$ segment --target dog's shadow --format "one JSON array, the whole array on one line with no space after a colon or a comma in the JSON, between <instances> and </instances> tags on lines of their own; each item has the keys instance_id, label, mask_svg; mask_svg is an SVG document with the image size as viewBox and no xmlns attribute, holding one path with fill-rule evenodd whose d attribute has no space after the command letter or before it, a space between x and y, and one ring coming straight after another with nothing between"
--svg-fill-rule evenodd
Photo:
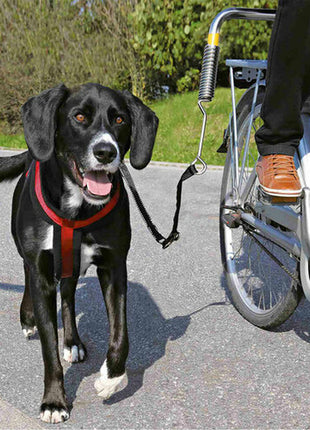
<instances>
[{"instance_id":1,"label":"dog's shadow","mask_svg":"<svg viewBox=\"0 0 310 430\"><path fill-rule=\"evenodd\" d=\"M145 371L165 355L166 345L169 340L176 340L184 335L190 323L191 315L179 316L169 319L165 318L157 304L144 286L136 283L128 283L128 295L127 314L130 348L129 354L126 366L128 383L124 388L113 396L106 403L113 404L131 396L142 387ZM68 399L71 404L74 400L78 389L84 378L98 372L105 358L108 346L109 328L105 307L97 278L83 278L76 293L76 314L78 318L78 330L82 341L87 348L88 358L85 362L71 365L65 365L65 386Z\"/></svg>"}]
</instances>

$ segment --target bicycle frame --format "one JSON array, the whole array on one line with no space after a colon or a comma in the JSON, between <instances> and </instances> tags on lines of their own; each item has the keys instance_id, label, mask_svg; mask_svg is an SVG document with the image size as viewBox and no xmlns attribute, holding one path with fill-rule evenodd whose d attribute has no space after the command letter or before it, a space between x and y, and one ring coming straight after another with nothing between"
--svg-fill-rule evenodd
<instances>
[{"instance_id":1,"label":"bicycle frame","mask_svg":"<svg viewBox=\"0 0 310 430\"><path fill-rule=\"evenodd\" d=\"M310 301L310 281L309 270L310 248L310 115L303 114L302 119L304 127L304 134L295 156L295 162L303 189L301 204L296 207L283 204L277 204L258 202L255 208L255 213L269 219L295 233L291 236L268 224L252 214L244 212L241 213L241 220L290 253L300 260L300 277L303 290L306 297ZM258 9L230 8L219 13L212 22L209 32L208 41L204 51L198 100L199 107L204 116L200 142L201 147L203 142L207 119L207 115L201 103L209 102L213 99L215 91L219 52L219 39L221 26L226 21L232 19L263 20L275 20L275 10ZM265 85L265 81L261 79L262 70L267 68L266 62L249 60L227 60L226 64L230 67L230 75L232 98L232 114L229 127L230 135L230 145L233 189L236 197L236 205L243 205L256 177L254 168L246 186L241 191L241 183L246 165L246 161L244 156L239 171L237 119L234 86L234 67L242 67L256 72L256 83L252 86L253 98L250 122L245 144L246 149L249 144L253 118L259 86Z\"/></svg>"},{"instance_id":2,"label":"bicycle frame","mask_svg":"<svg viewBox=\"0 0 310 430\"><path fill-rule=\"evenodd\" d=\"M207 121L207 114L202 103L212 101L215 92L218 63L220 49L219 45L220 33L221 28L224 22L233 19L260 20L273 21L275 17L275 10L271 9L233 8L226 9L219 13L212 22L209 31L208 38L208 42L204 50L199 88L198 105L203 115L203 122L199 144L199 150L196 158L192 164L194 164L199 160L203 166L202 174L206 169L206 164L201 158L203 144ZM236 123L236 116L235 109L233 109L233 118ZM234 135L235 139L237 138L237 134ZM239 175L237 171L235 175Z\"/></svg>"}]
</instances>

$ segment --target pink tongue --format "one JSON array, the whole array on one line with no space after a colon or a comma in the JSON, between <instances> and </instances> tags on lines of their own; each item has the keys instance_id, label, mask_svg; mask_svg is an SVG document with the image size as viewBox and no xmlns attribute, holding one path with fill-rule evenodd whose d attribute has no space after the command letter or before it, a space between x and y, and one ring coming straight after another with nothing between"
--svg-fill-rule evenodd
<instances>
[{"instance_id":1,"label":"pink tongue","mask_svg":"<svg viewBox=\"0 0 310 430\"><path fill-rule=\"evenodd\" d=\"M106 173L102 171L92 171L85 173L83 180L83 187L87 186L88 189L92 194L101 196L105 196L109 194L111 190L112 186L112 184L109 179Z\"/></svg>"}]
</instances>

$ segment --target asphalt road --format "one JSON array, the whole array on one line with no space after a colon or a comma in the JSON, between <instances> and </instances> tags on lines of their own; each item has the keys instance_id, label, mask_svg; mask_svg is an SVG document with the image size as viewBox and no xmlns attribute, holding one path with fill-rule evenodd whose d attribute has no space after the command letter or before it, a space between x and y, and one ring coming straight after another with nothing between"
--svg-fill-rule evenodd
<instances>
[{"instance_id":1,"label":"asphalt road","mask_svg":"<svg viewBox=\"0 0 310 430\"><path fill-rule=\"evenodd\" d=\"M123 384L121 391L104 403L96 394L93 385L106 353L108 334L108 324L100 291L92 268L80 282L77 294L77 311L79 332L90 354L86 363L69 365L64 362L65 382L68 397L73 405L70 421L52 428L93 429L249 429L310 428L310 305L304 301L290 320L275 332L262 331L246 322L226 300L219 250L218 225L219 193L222 171L209 169L205 175L192 178L184 186L184 196L180 224L181 239L165 251L153 241L133 203L131 214L133 230L133 240L128 262L129 286L128 314L130 341L130 352L127 364L128 382ZM0 249L0 429L27 429L52 427L39 421L38 410L43 390L43 371L40 343L37 336L32 340L26 341L19 326L19 309L24 283L22 265L10 235L10 206L14 184L1 184L0 203L1 210ZM176 167L151 166L140 172L133 172L137 185L154 221L165 234L170 231L174 209L175 187L182 170ZM62 330L60 322L59 335L61 340Z\"/></svg>"}]
</instances>

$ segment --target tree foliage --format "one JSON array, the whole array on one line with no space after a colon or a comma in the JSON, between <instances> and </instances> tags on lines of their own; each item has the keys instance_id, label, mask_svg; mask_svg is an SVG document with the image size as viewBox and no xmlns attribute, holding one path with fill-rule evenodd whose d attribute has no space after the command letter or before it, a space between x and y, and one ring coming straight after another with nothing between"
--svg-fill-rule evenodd
<instances>
[{"instance_id":1,"label":"tree foliage","mask_svg":"<svg viewBox=\"0 0 310 430\"><path fill-rule=\"evenodd\" d=\"M170 92L193 90L198 87L202 55L211 21L219 11L230 6L249 7L276 7L277 0L241 0L237 1L219 0L68 0L2 0L2 10L0 21L0 131L13 131L20 127L19 107L30 96L61 82L71 86L89 81L98 82L115 88L132 90L136 95L145 99L157 97L168 88ZM226 73L223 60L228 57L239 58L266 58L271 25L265 22L232 21L223 25L221 36L221 60L218 77L221 83L225 83Z\"/></svg>"},{"instance_id":2,"label":"tree foliage","mask_svg":"<svg viewBox=\"0 0 310 430\"><path fill-rule=\"evenodd\" d=\"M222 0L147 0L142 2L138 2L130 18L136 22L135 31L132 43L137 56L141 60L142 58L146 70L143 83L148 95L156 94L162 85L168 85L172 91L192 90L197 89L203 51L206 41L210 24L217 13L226 8L234 6L255 8L264 7L271 8L277 6L277 1L253 0L236 1ZM239 20L224 24L223 31L221 35L221 59L219 77L222 83L225 81L224 74L224 59L228 57L239 58L265 58L267 54L271 28L270 23L262 22L247 22Z\"/></svg>"}]
</instances>

